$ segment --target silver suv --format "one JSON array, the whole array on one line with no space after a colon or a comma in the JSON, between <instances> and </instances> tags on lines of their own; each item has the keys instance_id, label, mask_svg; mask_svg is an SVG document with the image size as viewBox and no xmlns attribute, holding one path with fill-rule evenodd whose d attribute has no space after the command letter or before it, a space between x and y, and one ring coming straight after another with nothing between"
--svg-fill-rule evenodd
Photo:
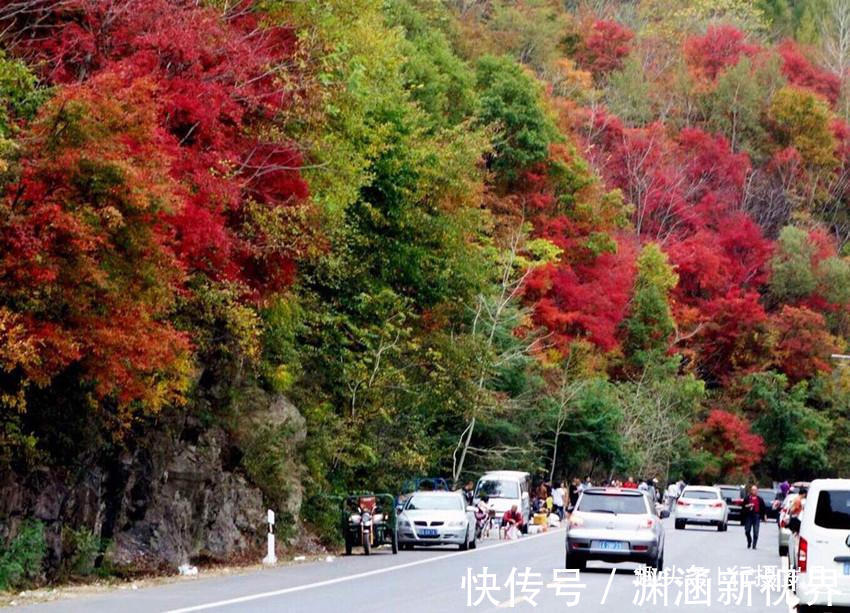
<instances>
[{"instance_id":1,"label":"silver suv","mask_svg":"<svg viewBox=\"0 0 850 613\"><path fill-rule=\"evenodd\" d=\"M663 566L665 532L654 505L645 494L637 490L616 488L588 488L582 493L570 518L566 534L566 569L584 569L588 560L598 560L608 562L634 562L643 563L661 570Z\"/></svg>"}]
</instances>

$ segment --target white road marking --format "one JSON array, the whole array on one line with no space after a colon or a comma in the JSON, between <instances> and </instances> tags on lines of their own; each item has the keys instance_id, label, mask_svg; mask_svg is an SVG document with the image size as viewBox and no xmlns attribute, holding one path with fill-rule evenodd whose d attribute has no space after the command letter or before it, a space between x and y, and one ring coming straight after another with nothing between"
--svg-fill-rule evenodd
<instances>
[{"instance_id":1,"label":"white road marking","mask_svg":"<svg viewBox=\"0 0 850 613\"><path fill-rule=\"evenodd\" d=\"M564 535L562 530L554 530L522 538L472 550L453 552L441 556L431 557L403 564L368 571L313 583L239 597L182 608L169 610L164 613L186 613L210 609L303 591L376 575L383 574L463 555L470 555L480 552L502 547L524 543L534 539L557 534Z\"/></svg>"},{"instance_id":2,"label":"white road marking","mask_svg":"<svg viewBox=\"0 0 850 613\"><path fill-rule=\"evenodd\" d=\"M602 600L601 600L600 604L603 605L606 603L613 579L617 571L615 566L611 571Z\"/></svg>"}]
</instances>

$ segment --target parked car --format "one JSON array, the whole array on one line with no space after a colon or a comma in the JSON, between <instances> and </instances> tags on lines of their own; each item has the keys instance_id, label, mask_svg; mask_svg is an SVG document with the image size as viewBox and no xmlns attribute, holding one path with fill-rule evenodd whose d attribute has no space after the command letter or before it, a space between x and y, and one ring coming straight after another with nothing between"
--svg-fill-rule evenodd
<instances>
[{"instance_id":1,"label":"parked car","mask_svg":"<svg viewBox=\"0 0 850 613\"><path fill-rule=\"evenodd\" d=\"M766 511L766 519L778 520L779 508L782 500L782 496L781 492L772 488L758 488L759 495L765 502L767 506Z\"/></svg>"},{"instance_id":2,"label":"parked car","mask_svg":"<svg viewBox=\"0 0 850 613\"><path fill-rule=\"evenodd\" d=\"M474 507L468 507L462 494L457 492L431 491L413 492L405 502L398 516L398 542L403 549L412 549L416 546L458 545L461 550L472 549L476 547Z\"/></svg>"},{"instance_id":3,"label":"parked car","mask_svg":"<svg viewBox=\"0 0 850 613\"><path fill-rule=\"evenodd\" d=\"M726 531L728 524L728 506L722 496L720 488L707 486L687 486L677 500L675 510L675 529L684 529L688 523L717 526L718 531Z\"/></svg>"},{"instance_id":4,"label":"parked car","mask_svg":"<svg viewBox=\"0 0 850 613\"><path fill-rule=\"evenodd\" d=\"M531 483L530 473L518 471L493 471L487 473L480 478L476 486L474 494L474 505L478 502L482 494L487 494L489 498L489 506L495 512L494 521L497 528L504 513L516 505L524 520L523 531L531 521L530 493Z\"/></svg>"},{"instance_id":5,"label":"parked car","mask_svg":"<svg viewBox=\"0 0 850 613\"><path fill-rule=\"evenodd\" d=\"M719 489L728 509L728 520L742 522L742 507L745 494L745 488L741 485L714 485Z\"/></svg>"},{"instance_id":6,"label":"parked car","mask_svg":"<svg viewBox=\"0 0 850 613\"><path fill-rule=\"evenodd\" d=\"M569 519L565 544L565 566L571 569L584 569L588 560L599 560L607 562L640 562L662 570L664 557L664 529L654 504L642 492L631 489L590 487L582 492Z\"/></svg>"},{"instance_id":7,"label":"parked car","mask_svg":"<svg viewBox=\"0 0 850 613\"><path fill-rule=\"evenodd\" d=\"M806 506L800 518L801 522L799 537L791 539L794 556L792 563L797 571L796 593L801 602L797 609L799 613L826 606L850 607L850 479L816 479L810 484ZM833 585L830 580L830 590L824 588L824 571L836 574L837 582ZM831 602L826 598L831 594Z\"/></svg>"},{"instance_id":8,"label":"parked car","mask_svg":"<svg viewBox=\"0 0 850 613\"><path fill-rule=\"evenodd\" d=\"M445 478L439 477L418 477L405 481L402 485L400 494L396 497L396 507L403 506L404 502L416 491L450 491L449 483Z\"/></svg>"}]
</instances>

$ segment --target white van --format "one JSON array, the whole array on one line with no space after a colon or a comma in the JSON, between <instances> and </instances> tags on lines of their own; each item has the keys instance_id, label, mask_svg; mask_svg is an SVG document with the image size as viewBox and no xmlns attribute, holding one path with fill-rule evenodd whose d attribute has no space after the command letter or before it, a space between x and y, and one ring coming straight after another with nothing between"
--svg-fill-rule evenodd
<instances>
[{"instance_id":1,"label":"white van","mask_svg":"<svg viewBox=\"0 0 850 613\"><path fill-rule=\"evenodd\" d=\"M794 544L794 564L797 569L797 595L800 600L799 612L810 610L808 605L819 608L825 606L850 606L850 479L818 479L811 482L805 509L802 514L799 538Z\"/></svg>"},{"instance_id":2,"label":"white van","mask_svg":"<svg viewBox=\"0 0 850 613\"><path fill-rule=\"evenodd\" d=\"M518 471L493 471L485 474L479 479L475 489L474 497L476 504L482 494L487 494L489 498L489 507L495 511L497 521L501 519L502 515L515 504L525 520L526 527L531 519L530 497L531 477L529 473Z\"/></svg>"}]
</instances>

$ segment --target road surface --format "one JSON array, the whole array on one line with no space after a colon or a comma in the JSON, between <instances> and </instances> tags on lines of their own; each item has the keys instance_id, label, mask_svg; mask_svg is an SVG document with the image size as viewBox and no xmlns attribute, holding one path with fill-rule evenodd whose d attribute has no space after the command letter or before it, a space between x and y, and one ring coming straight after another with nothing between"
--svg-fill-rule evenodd
<instances>
[{"instance_id":1,"label":"road surface","mask_svg":"<svg viewBox=\"0 0 850 613\"><path fill-rule=\"evenodd\" d=\"M445 611L547 611L564 609L578 597L574 610L584 613L677 610L772 612L787 613L790 609L778 591L770 595L781 603L766 607L765 596L755 585L740 590L746 579L722 579L718 573L733 567L781 567L776 545L776 523L762 523L760 549L748 551L741 526L733 523L725 534L706 528L689 527L686 531L674 531L671 520L665 520L666 536L665 568L687 569L693 566L710 569L712 606L686 604L684 588L701 584L682 575L678 588L675 583L667 587L668 605L663 606L663 583L647 579L642 587L635 585L634 564L621 564L613 574L611 564L591 562L578 578L585 588L564 588L560 594L553 584L553 569L564 569L564 531L558 530L513 541L488 540L473 551L461 552L452 549L403 551L395 556L380 548L369 557L356 555L327 562L308 563L225 577L187 578L170 584L130 591L123 590L20 608L34 613L93 612L111 613L212 611L216 612L257 611L327 613L371 611L418 613ZM511 571L516 566L518 574L531 567L528 585L515 573L513 599L509 593ZM500 590L477 590L487 581ZM746 592L752 591L752 603L747 607ZM740 605L734 603L742 592L744 596ZM650 601L654 590L656 602Z\"/></svg>"}]
</instances>

